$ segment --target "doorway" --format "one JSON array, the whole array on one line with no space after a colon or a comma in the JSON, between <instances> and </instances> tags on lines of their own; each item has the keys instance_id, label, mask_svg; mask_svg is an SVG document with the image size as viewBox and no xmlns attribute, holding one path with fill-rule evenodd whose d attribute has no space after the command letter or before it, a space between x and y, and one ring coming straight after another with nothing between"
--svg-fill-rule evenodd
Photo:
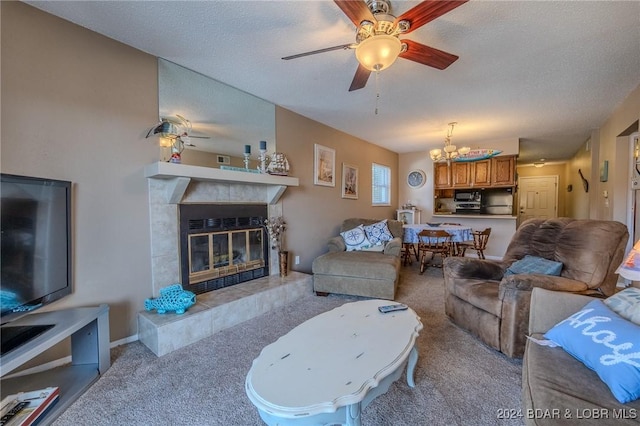
<instances>
[{"instance_id":1,"label":"doorway","mask_svg":"<svg viewBox=\"0 0 640 426\"><path fill-rule=\"evenodd\" d=\"M518 214L518 227L524 221L531 218L535 218L548 219L557 217L558 195L558 176L538 176L534 177L520 177L518 180L518 203L519 207Z\"/></svg>"}]
</instances>

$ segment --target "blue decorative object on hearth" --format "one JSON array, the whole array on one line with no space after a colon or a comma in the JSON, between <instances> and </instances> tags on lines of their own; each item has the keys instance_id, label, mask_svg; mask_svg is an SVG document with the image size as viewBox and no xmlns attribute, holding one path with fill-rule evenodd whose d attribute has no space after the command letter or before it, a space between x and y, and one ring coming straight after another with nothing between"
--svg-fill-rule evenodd
<instances>
[{"instance_id":1,"label":"blue decorative object on hearth","mask_svg":"<svg viewBox=\"0 0 640 426\"><path fill-rule=\"evenodd\" d=\"M160 290L160 296L157 298L146 299L144 303L145 310L150 311L154 309L160 314L163 314L169 311L175 311L176 314L182 314L197 301L194 293L183 289L181 284L173 284Z\"/></svg>"}]
</instances>

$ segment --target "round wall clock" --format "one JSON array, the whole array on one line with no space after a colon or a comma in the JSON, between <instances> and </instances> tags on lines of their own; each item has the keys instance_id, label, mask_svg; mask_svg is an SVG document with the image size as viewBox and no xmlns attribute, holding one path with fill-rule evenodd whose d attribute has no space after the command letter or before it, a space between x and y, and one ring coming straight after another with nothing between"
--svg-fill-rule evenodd
<instances>
[{"instance_id":1,"label":"round wall clock","mask_svg":"<svg viewBox=\"0 0 640 426\"><path fill-rule=\"evenodd\" d=\"M422 186L423 186L426 181L426 175L424 171L418 169L410 172L407 177L407 182L410 187L414 188L418 188Z\"/></svg>"}]
</instances>

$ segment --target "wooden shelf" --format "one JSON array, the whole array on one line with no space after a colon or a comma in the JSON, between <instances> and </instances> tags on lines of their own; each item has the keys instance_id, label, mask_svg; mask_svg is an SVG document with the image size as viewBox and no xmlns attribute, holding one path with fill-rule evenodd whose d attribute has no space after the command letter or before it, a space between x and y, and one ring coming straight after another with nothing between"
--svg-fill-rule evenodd
<instances>
[{"instance_id":1,"label":"wooden shelf","mask_svg":"<svg viewBox=\"0 0 640 426\"><path fill-rule=\"evenodd\" d=\"M146 165L144 173L146 178L164 179L171 183L167 187L167 203L176 204L180 202L191 180L219 183L234 184L256 185L267 186L268 198L268 204L276 204L288 186L299 186L298 178L232 170L226 170L215 168L160 162Z\"/></svg>"},{"instance_id":2,"label":"wooden shelf","mask_svg":"<svg viewBox=\"0 0 640 426\"><path fill-rule=\"evenodd\" d=\"M299 182L298 178L256 173L197 166L178 164L163 162L157 162L145 166L145 177L165 179L180 177L185 177L201 181L210 181L234 183L246 183L260 185L299 186Z\"/></svg>"}]
</instances>

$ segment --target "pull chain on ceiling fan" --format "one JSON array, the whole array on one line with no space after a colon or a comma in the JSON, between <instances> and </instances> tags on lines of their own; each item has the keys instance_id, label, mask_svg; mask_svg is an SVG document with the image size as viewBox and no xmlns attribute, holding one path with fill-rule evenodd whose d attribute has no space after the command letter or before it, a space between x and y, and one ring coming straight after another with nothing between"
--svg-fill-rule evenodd
<instances>
[{"instance_id":1,"label":"pull chain on ceiling fan","mask_svg":"<svg viewBox=\"0 0 640 426\"><path fill-rule=\"evenodd\" d=\"M351 84L349 91L354 91L365 87L371 72L379 72L391 66L397 58L402 58L442 70L446 68L458 59L458 56L434 48L408 39L399 39L400 35L407 34L443 15L467 2L469 0L430 0L424 1L398 17L390 14L390 4L388 0L369 0L365 3L361 0L334 0L338 7L343 11L356 27L356 42L321 49L284 57L284 61L336 50L344 50L355 49L355 54L359 64Z\"/></svg>"}]
</instances>

